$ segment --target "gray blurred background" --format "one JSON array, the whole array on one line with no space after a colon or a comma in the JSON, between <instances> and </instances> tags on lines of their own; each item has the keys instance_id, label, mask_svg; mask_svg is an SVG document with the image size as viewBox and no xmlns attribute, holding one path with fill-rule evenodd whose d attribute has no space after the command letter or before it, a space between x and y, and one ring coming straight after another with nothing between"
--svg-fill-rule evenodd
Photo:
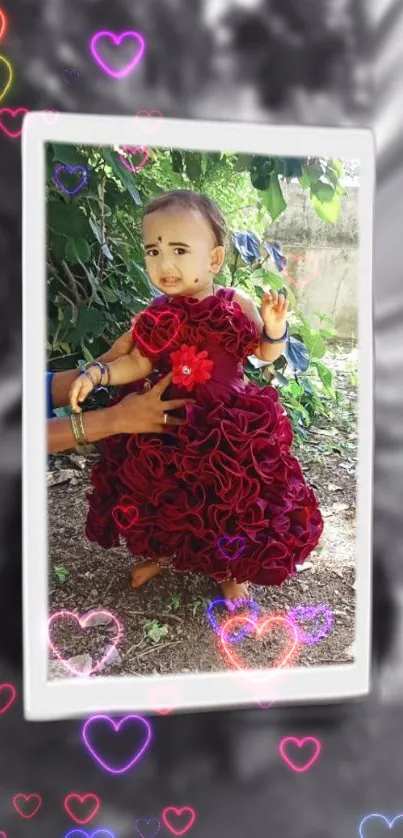
<instances>
[{"instance_id":1,"label":"gray blurred background","mask_svg":"<svg viewBox=\"0 0 403 838\"><path fill-rule=\"evenodd\" d=\"M371 811L391 816L403 811L401 748L403 724L403 550L402 528L403 424L403 290L401 264L401 222L403 206L402 4L382 0L372 8L361 0L236 0L130 0L71 0L26 0L3 5L10 22L0 50L14 66L14 84L1 106L108 114L136 114L139 109L160 109L165 116L249 120L279 123L373 126L377 136L378 170L375 228L376 427L374 534L374 692L369 699L340 706L260 710L159 717L154 721L154 742L146 759L129 776L106 777L92 763L81 745L79 721L45 724L23 722L20 698L0 723L0 826L9 838L63 835L69 827L61 801L70 791L99 793L102 799L102 815L90 827L108 827L120 838L134 835L134 819L156 817L165 805L193 805L199 814L191 836L281 835L290 838L335 838L358 835L359 820ZM21 684L21 182L20 144L0 135L0 305L2 310L0 388L0 622L0 680ZM118 83L102 74L90 58L89 38L101 28L117 32L138 28L148 40L146 58L132 75ZM323 742L321 762L306 775L293 774L278 760L277 741L284 735L317 735ZM40 792L45 800L41 811L28 827L15 813L10 800L16 792ZM383 838L386 828L368 828L363 838Z\"/></svg>"}]
</instances>

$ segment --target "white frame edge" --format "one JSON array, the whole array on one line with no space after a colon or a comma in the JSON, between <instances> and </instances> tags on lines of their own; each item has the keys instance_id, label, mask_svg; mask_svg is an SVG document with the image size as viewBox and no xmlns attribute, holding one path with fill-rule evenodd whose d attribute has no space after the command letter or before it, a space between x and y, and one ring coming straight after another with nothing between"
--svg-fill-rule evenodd
<instances>
[{"instance_id":1,"label":"white frame edge","mask_svg":"<svg viewBox=\"0 0 403 838\"><path fill-rule=\"evenodd\" d=\"M322 128L197 120L162 119L157 132L146 117L127 117L60 114L55 125L46 124L41 112L25 115L22 140L23 172L23 629L24 655L24 715L27 720L48 720L90 715L95 712L156 711L158 703L150 704L149 691L156 685L175 684L180 692L180 702L175 697L161 702L164 707L181 711L207 710L248 706L273 694L273 679L279 680L279 689L275 688L275 703L331 702L368 695L370 688L372 604L373 433L373 287L372 278L373 216L375 189L375 152L373 134L368 128ZM360 160L359 218L360 230L358 295L358 334L359 342L357 520L356 661L350 665L310 668L298 667L281 671L281 678L267 670L267 683L256 684L240 672L228 672L136 678L128 676L71 679L49 682L47 678L48 567L47 524L45 388L46 294L45 250L46 240L45 171L45 143L54 141L72 144L167 147L213 151L224 150L265 155L341 157Z\"/></svg>"}]
</instances>

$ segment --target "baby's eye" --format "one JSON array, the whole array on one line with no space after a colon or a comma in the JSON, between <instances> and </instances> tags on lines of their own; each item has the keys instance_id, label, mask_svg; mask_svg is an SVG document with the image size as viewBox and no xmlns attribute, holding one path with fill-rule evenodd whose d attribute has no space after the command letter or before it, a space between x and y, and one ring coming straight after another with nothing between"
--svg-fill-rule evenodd
<instances>
[{"instance_id":1,"label":"baby's eye","mask_svg":"<svg viewBox=\"0 0 403 838\"><path fill-rule=\"evenodd\" d=\"M185 255L188 251L185 249L181 247L178 247L174 249L174 253L178 255Z\"/></svg>"},{"instance_id":2,"label":"baby's eye","mask_svg":"<svg viewBox=\"0 0 403 838\"><path fill-rule=\"evenodd\" d=\"M145 252L147 253L145 254L146 258L150 256L157 255L158 255L158 250L154 248L155 249L151 249Z\"/></svg>"}]
</instances>

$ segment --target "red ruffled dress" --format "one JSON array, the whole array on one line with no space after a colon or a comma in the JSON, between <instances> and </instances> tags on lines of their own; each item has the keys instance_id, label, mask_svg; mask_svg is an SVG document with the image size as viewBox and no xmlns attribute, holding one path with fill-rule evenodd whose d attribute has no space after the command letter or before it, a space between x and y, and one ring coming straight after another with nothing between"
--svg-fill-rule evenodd
<instances>
[{"instance_id":1,"label":"red ruffled dress","mask_svg":"<svg viewBox=\"0 0 403 838\"><path fill-rule=\"evenodd\" d=\"M305 481L299 462L290 452L293 436L291 424L273 386L258 387L244 381L244 362L259 340L258 330L233 299L234 289L220 288L215 295L199 301L191 297L158 297L133 323L133 337L140 352L152 360L162 377L174 367L176 383L167 388L163 398L191 397L197 401L187 409L187 424L169 427L161 434L117 435L100 443L100 460L92 469L86 532L87 538L105 548L115 547L124 539L131 554L155 561L168 557L173 569L207 574L219 582L230 579L262 585L281 585L316 547L323 529L323 521L314 492ZM136 384L125 387L118 398L140 388Z\"/></svg>"}]
</instances>

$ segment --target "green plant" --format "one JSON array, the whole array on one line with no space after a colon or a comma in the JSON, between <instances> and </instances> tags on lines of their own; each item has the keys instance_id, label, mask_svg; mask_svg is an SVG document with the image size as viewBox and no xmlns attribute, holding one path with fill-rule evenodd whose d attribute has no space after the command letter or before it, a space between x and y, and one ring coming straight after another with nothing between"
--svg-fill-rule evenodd
<instances>
[{"instance_id":1,"label":"green plant","mask_svg":"<svg viewBox=\"0 0 403 838\"><path fill-rule=\"evenodd\" d=\"M198 596L195 600L193 604L192 613L194 617L199 610L205 611L211 603L211 599L203 596Z\"/></svg>"},{"instance_id":2,"label":"green plant","mask_svg":"<svg viewBox=\"0 0 403 838\"><path fill-rule=\"evenodd\" d=\"M69 571L63 566L55 566L53 569L54 574L57 580L60 584L62 584L67 580L69 573Z\"/></svg>"},{"instance_id":3,"label":"green plant","mask_svg":"<svg viewBox=\"0 0 403 838\"><path fill-rule=\"evenodd\" d=\"M144 627L145 632L148 638L156 644L158 644L162 638L167 636L169 632L169 628L167 625L163 625L157 620L153 620L146 623Z\"/></svg>"},{"instance_id":4,"label":"green plant","mask_svg":"<svg viewBox=\"0 0 403 838\"><path fill-rule=\"evenodd\" d=\"M179 609L181 605L181 599L179 595L175 594L171 596L169 604L169 608L173 609L175 611Z\"/></svg>"}]
</instances>

